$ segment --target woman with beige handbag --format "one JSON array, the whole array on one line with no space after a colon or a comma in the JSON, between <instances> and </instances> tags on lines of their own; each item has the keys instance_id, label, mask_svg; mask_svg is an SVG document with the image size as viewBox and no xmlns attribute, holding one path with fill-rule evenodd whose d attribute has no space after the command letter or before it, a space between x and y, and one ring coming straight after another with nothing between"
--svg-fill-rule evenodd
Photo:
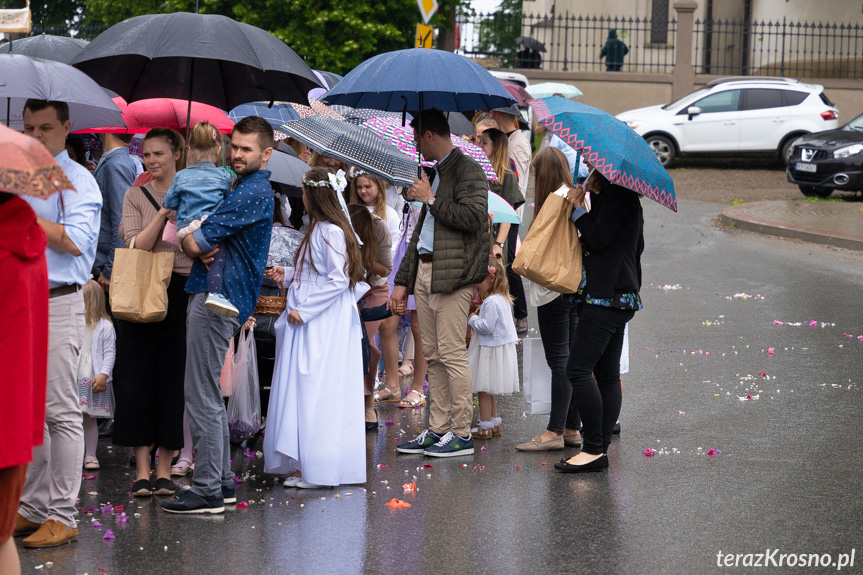
<instances>
[{"instance_id":1,"label":"woman with beige handbag","mask_svg":"<svg viewBox=\"0 0 863 575\"><path fill-rule=\"evenodd\" d=\"M164 320L147 323L124 320L117 320L117 356L114 373L116 407L113 444L134 447L137 471L132 491L135 496L170 495L175 493L176 487L171 480L171 464L174 452L184 447L183 425L187 295L183 290L193 262L177 247L161 239L166 221L175 217L174 212L160 207L176 173L176 163L183 151L183 140L176 132L162 128L149 130L142 143L145 166L154 180L142 187L132 188L125 194L120 234L127 246L155 254L172 253L173 265L167 291L167 308ZM155 487L150 481L150 452L153 446L160 448ZM115 274L124 272L115 266Z\"/></svg>"},{"instance_id":2,"label":"woman with beige handbag","mask_svg":"<svg viewBox=\"0 0 863 575\"><path fill-rule=\"evenodd\" d=\"M579 412L572 397L572 387L565 373L578 320L574 289L568 292L553 290L534 282L530 286L528 302L537 308L537 319L546 361L551 371L551 410L546 431L515 447L521 451L537 451L560 450L581 445ZM563 211L559 216L565 224L574 227L568 219L573 205L565 199L573 183L567 159L559 149L548 147L541 150L533 160L535 209L534 223L542 210L554 210ZM580 260L580 252L571 252L568 257ZM552 196L556 196L552 201L546 202ZM545 211L543 217L550 215Z\"/></svg>"}]
</instances>

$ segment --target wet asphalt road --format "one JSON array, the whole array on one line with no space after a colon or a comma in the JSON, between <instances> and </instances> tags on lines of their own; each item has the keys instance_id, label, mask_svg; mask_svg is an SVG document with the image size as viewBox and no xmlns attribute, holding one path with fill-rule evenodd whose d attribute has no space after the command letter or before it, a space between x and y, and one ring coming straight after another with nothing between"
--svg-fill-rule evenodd
<instances>
[{"instance_id":1,"label":"wet asphalt road","mask_svg":"<svg viewBox=\"0 0 863 575\"><path fill-rule=\"evenodd\" d=\"M644 308L630 325L631 371L624 379L623 432L611 445L609 472L579 476L558 474L552 466L562 453L519 454L513 446L543 430L546 415L523 416L521 396L501 399L504 432L471 457L432 460L393 453L396 442L422 428L426 412L381 408L379 433L368 435L368 483L334 490L289 490L260 472L263 462L236 449L235 468L244 478L238 497L249 505L212 518L172 516L158 511L156 500L131 500L126 451L100 444L101 471L83 482L80 506L95 512L80 516L80 541L55 550L21 551L24 573L82 574L397 573L712 573L730 570L717 567L717 553L758 553L777 548L783 553L856 553L855 565L842 572L863 572L863 512L861 476L863 353L863 254L715 228L712 222L723 206L683 199L679 215L645 200ZM125 524L94 508L107 503L124 506ZM411 508L392 510L384 504L396 496L411 503ZM417 493L405 495L401 485L415 479ZM836 572L833 567L793 572ZM117 537L103 539L109 528Z\"/></svg>"}]
</instances>

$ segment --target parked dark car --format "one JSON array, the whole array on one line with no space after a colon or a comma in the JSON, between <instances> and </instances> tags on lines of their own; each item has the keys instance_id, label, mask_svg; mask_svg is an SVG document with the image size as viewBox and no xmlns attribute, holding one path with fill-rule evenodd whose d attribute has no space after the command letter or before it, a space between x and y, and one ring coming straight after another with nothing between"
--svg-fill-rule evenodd
<instances>
[{"instance_id":1,"label":"parked dark car","mask_svg":"<svg viewBox=\"0 0 863 575\"><path fill-rule=\"evenodd\" d=\"M787 170L788 181L797 185L802 193L807 196L828 197L834 190L855 192L863 191L863 113L840 128L806 135L797 139L793 144Z\"/></svg>"}]
</instances>

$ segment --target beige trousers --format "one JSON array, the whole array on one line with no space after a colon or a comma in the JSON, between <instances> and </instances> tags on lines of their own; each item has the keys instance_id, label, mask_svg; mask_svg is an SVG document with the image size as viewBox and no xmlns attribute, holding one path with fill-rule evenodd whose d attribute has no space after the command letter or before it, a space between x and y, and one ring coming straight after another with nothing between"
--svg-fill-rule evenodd
<instances>
[{"instance_id":1,"label":"beige trousers","mask_svg":"<svg viewBox=\"0 0 863 575\"><path fill-rule=\"evenodd\" d=\"M18 511L23 517L35 523L43 523L48 519L58 520L70 528L75 528L76 499L81 485L84 448L83 426L77 386L77 363L85 331L84 305L82 291L49 299L49 324L48 365L44 443L33 450L33 459L27 470L25 484Z\"/></svg>"},{"instance_id":2,"label":"beige trousers","mask_svg":"<svg viewBox=\"0 0 863 575\"><path fill-rule=\"evenodd\" d=\"M422 339L423 354L428 362L429 400L429 429L440 435L450 431L462 437L469 435L472 416L472 384L465 341L469 308L474 286L468 286L448 294L432 294L430 290L432 270L432 263L420 262L415 288L415 298Z\"/></svg>"}]
</instances>

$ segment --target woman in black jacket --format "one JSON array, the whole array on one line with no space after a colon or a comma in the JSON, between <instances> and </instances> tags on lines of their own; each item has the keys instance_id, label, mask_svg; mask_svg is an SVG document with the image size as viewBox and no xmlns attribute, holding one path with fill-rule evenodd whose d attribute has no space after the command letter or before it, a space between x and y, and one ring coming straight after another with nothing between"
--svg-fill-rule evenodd
<instances>
[{"instance_id":1,"label":"woman in black jacket","mask_svg":"<svg viewBox=\"0 0 863 575\"><path fill-rule=\"evenodd\" d=\"M573 387L573 401L578 405L583 424L583 450L575 456L554 466L564 472L600 471L608 467L607 451L620 410L622 397L619 369L625 326L642 306L639 294L641 283L641 256L644 247L643 232L643 216L639 194L611 183L595 170L583 185L575 188L575 208L571 216L581 235L583 258L583 276L577 295L579 318L567 368L567 375ZM589 213L585 207L585 190L591 191Z\"/></svg>"}]
</instances>

